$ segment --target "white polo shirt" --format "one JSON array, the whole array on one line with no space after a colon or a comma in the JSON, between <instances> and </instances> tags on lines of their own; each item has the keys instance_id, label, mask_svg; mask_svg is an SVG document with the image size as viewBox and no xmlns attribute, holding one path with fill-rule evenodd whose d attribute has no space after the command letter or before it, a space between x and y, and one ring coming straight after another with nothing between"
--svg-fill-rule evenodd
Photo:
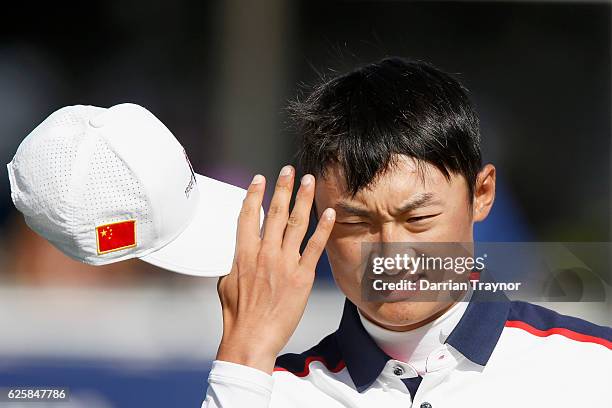
<instances>
[{"instance_id":1,"label":"white polo shirt","mask_svg":"<svg viewBox=\"0 0 612 408\"><path fill-rule=\"evenodd\" d=\"M228 362L215 361L209 376L209 385L203 408L272 408L409 407L430 408L553 407L557 408L594 407L612 407L612 329L560 314L542 307L519 301L510 301L503 292L475 292L450 333L440 330L441 346L427 355L425 372L421 376L413 365L392 358L382 350L364 328L356 307L347 299L338 330L324 338L319 344L300 354L286 354L278 357L273 376L256 369Z\"/></svg>"}]
</instances>

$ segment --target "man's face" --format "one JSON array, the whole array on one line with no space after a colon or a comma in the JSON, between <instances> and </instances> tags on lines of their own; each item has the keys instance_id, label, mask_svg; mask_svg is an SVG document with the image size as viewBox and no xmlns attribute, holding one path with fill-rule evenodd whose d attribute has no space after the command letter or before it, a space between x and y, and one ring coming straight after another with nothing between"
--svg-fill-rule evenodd
<instances>
[{"instance_id":1,"label":"man's face","mask_svg":"<svg viewBox=\"0 0 612 408\"><path fill-rule=\"evenodd\" d=\"M315 196L316 206L319 213L330 206L336 210L336 222L326 248L335 280L346 296L370 319L387 328L401 330L424 321L449 307L452 301L431 301L367 302L362 298L361 285L364 268L361 250L363 243L473 242L473 218L467 183L463 176L452 174L450 180L433 165L421 162L418 170L416 160L403 156L398 156L396 164L392 166L369 187L361 190L352 199L346 191L343 176L338 166L329 167L326 177L318 179Z\"/></svg>"}]
</instances>

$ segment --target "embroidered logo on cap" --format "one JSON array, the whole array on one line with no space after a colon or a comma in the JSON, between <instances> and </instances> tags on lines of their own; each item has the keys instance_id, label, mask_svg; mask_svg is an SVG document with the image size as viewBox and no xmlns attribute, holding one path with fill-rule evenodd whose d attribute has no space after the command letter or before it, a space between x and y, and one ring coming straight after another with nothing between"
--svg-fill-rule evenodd
<instances>
[{"instance_id":1,"label":"embroidered logo on cap","mask_svg":"<svg viewBox=\"0 0 612 408\"><path fill-rule=\"evenodd\" d=\"M187 186L185 190L185 194L188 199L189 197L191 192L197 181L196 178L194 170L186 152L183 148L184 155L190 169L191 174L190 179Z\"/></svg>"},{"instance_id":2,"label":"embroidered logo on cap","mask_svg":"<svg viewBox=\"0 0 612 408\"><path fill-rule=\"evenodd\" d=\"M136 220L128 220L119 222L102 225L96 227L97 250L98 254L102 254L128 248L136 247Z\"/></svg>"}]
</instances>

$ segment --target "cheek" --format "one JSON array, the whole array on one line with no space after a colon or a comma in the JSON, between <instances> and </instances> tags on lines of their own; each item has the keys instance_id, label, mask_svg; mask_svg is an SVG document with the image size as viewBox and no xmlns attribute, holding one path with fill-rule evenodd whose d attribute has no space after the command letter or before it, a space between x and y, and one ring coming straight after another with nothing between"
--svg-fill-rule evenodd
<instances>
[{"instance_id":1,"label":"cheek","mask_svg":"<svg viewBox=\"0 0 612 408\"><path fill-rule=\"evenodd\" d=\"M426 237L422 237L429 242L471 242L473 234L472 231L473 227L471 217L466 206L456 206L458 207L448 209L438 224L430 230Z\"/></svg>"},{"instance_id":2,"label":"cheek","mask_svg":"<svg viewBox=\"0 0 612 408\"><path fill-rule=\"evenodd\" d=\"M351 286L358 286L361 280L362 268L363 270L361 251L361 241L346 239L333 238L333 234L326 247L329 262L336 281L340 287L344 290Z\"/></svg>"},{"instance_id":3,"label":"cheek","mask_svg":"<svg viewBox=\"0 0 612 408\"><path fill-rule=\"evenodd\" d=\"M338 267L341 269L345 269L353 267L359 264L361 260L361 243L360 241L343 238L335 238L332 234L326 248L329 260L333 267Z\"/></svg>"},{"instance_id":4,"label":"cheek","mask_svg":"<svg viewBox=\"0 0 612 408\"><path fill-rule=\"evenodd\" d=\"M473 223L468 209L464 206L458 206L454 211L449 214L450 219L449 220L450 235L452 235L454 241L471 241Z\"/></svg>"}]
</instances>

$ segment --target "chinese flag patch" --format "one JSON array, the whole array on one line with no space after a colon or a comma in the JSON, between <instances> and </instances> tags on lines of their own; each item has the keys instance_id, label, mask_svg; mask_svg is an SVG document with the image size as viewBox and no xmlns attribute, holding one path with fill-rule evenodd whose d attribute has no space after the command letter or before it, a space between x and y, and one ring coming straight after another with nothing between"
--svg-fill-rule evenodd
<instances>
[{"instance_id":1,"label":"chinese flag patch","mask_svg":"<svg viewBox=\"0 0 612 408\"><path fill-rule=\"evenodd\" d=\"M96 227L97 241L97 248L98 254L102 254L118 250L134 247L136 246L136 220L129 220L120 222L102 225Z\"/></svg>"}]
</instances>

